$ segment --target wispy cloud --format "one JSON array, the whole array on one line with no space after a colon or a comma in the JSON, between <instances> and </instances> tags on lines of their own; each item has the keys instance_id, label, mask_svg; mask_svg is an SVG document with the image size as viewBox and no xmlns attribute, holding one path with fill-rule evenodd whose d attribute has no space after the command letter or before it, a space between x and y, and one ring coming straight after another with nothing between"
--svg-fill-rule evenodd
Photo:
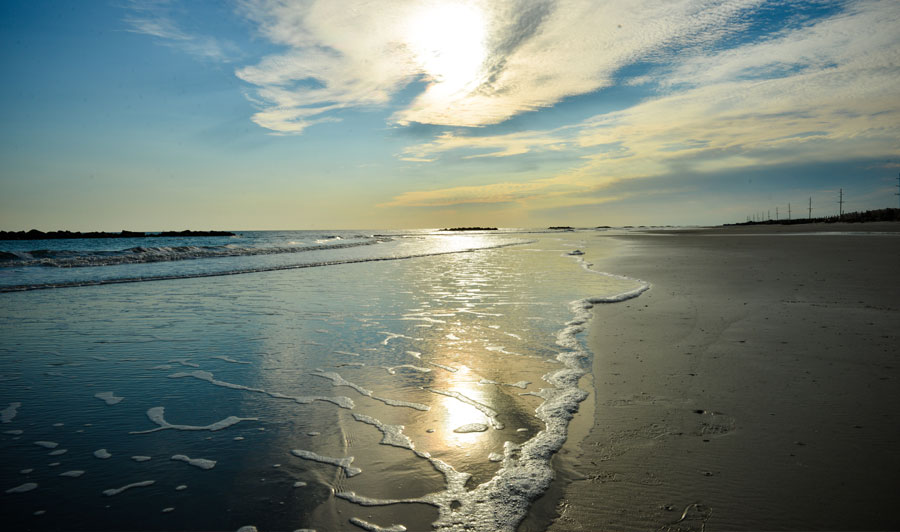
<instances>
[{"instance_id":1,"label":"wispy cloud","mask_svg":"<svg viewBox=\"0 0 900 532\"><path fill-rule=\"evenodd\" d=\"M432 162L439 153L453 151L465 151L472 152L461 156L465 159L492 157L506 157L523 154L535 151L561 151L572 147L573 143L571 138L567 138L562 134L566 128L562 128L557 131L528 131L495 136L489 136L481 137L456 135L450 132L446 132L436 137L433 141L422 143L408 147L404 150L401 159L406 160Z\"/></svg>"},{"instance_id":2,"label":"wispy cloud","mask_svg":"<svg viewBox=\"0 0 900 532\"><path fill-rule=\"evenodd\" d=\"M405 192L389 202L379 205L379 207L442 207L463 205L517 203L521 205L534 207L537 203L543 206L556 205L559 199L565 198L564 203L571 203L573 198L591 191L597 184L587 185L567 182L553 178L531 180L526 182L504 182L482 185L449 187L437 189Z\"/></svg>"},{"instance_id":3,"label":"wispy cloud","mask_svg":"<svg viewBox=\"0 0 900 532\"><path fill-rule=\"evenodd\" d=\"M191 33L181 28L171 14L176 9L170 0L132 0L124 6L129 13L123 18L128 27L127 31L147 35L157 38L163 44L180 50L201 59L219 62L229 62L237 52L237 48L229 42L207 35Z\"/></svg>"},{"instance_id":4,"label":"wispy cloud","mask_svg":"<svg viewBox=\"0 0 900 532\"><path fill-rule=\"evenodd\" d=\"M237 76L259 88L258 96L265 104L255 119L260 125L276 131L297 132L313 118L336 108L387 106L399 91L414 81L424 81L424 90L394 112L392 120L399 124L419 123L474 127L500 123L519 113L551 106L569 96L589 93L610 85L619 69L637 60L666 57L675 49L702 46L743 26L743 16L762 0L635 0L628 2L498 0L397 0L388 7L363 0L340 2L321 0L301 3L278 0L247 0L241 10L259 25L262 36L287 50L263 59L259 64L238 70Z\"/></svg>"},{"instance_id":5,"label":"wispy cloud","mask_svg":"<svg viewBox=\"0 0 900 532\"><path fill-rule=\"evenodd\" d=\"M659 68L653 80L659 87L657 95L620 111L598 115L565 128L490 136L439 135L435 140L408 148L404 154L438 161L444 154L487 157L502 157L554 147L570 150L575 161L571 169L555 176L556 183L567 183L602 191L605 186L623 179L731 171L735 169L828 161L900 157L900 99L896 90L900 83L900 7L893 1L855 2L834 15L795 26L761 40L722 49L698 48ZM456 201L458 190L428 191L428 199L437 204L442 193L448 202ZM539 193L552 191L528 186L533 203ZM409 200L418 196L411 192L397 199Z\"/></svg>"}]
</instances>

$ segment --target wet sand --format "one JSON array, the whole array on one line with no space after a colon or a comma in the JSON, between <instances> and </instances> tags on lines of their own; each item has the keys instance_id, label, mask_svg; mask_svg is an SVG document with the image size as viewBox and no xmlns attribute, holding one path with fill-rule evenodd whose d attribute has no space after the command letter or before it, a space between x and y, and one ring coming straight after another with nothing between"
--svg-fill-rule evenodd
<instances>
[{"instance_id":1,"label":"wet sand","mask_svg":"<svg viewBox=\"0 0 900 532\"><path fill-rule=\"evenodd\" d=\"M595 307L589 341L594 352L594 424L587 437L568 448L579 468L579 477L567 486L551 531L610 530L900 530L900 512L895 507L900 458L900 237L900 223L728 228L610 236L620 248L613 258L596 261L595 269L637 276L653 284L652 290L629 302ZM805 232L892 232L896 234L779 234Z\"/></svg>"}]
</instances>

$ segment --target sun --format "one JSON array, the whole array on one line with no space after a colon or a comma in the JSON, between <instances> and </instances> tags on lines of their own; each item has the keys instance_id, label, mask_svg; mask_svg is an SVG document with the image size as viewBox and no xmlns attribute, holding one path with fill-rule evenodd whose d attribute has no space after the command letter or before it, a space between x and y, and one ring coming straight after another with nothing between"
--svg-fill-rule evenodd
<instances>
[{"instance_id":1,"label":"sun","mask_svg":"<svg viewBox=\"0 0 900 532\"><path fill-rule=\"evenodd\" d=\"M487 52L486 39L487 35L486 18L482 9L470 2L449 2L431 2L413 11L410 15L405 33L405 39L417 65L427 77L430 84L428 90L434 96L449 98L471 91L480 83Z\"/></svg>"}]
</instances>

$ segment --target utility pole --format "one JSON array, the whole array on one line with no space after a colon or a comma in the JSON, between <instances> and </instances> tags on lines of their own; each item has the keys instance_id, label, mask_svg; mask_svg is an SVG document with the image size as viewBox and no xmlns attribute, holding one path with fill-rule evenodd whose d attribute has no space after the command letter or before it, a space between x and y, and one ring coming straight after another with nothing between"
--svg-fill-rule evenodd
<instances>
[{"instance_id":1,"label":"utility pole","mask_svg":"<svg viewBox=\"0 0 900 532\"><path fill-rule=\"evenodd\" d=\"M779 219L779 209L776 205L776 221L780 220Z\"/></svg>"},{"instance_id":2,"label":"utility pole","mask_svg":"<svg viewBox=\"0 0 900 532\"><path fill-rule=\"evenodd\" d=\"M842 218L842 213L843 213L842 209L843 201L843 196L842 189L841 187L839 194L839 218Z\"/></svg>"},{"instance_id":3,"label":"utility pole","mask_svg":"<svg viewBox=\"0 0 900 532\"><path fill-rule=\"evenodd\" d=\"M811 219L812 203L812 199L810 196L809 200L808 215L808 219Z\"/></svg>"},{"instance_id":4,"label":"utility pole","mask_svg":"<svg viewBox=\"0 0 900 532\"><path fill-rule=\"evenodd\" d=\"M898 183L898 193L894 194L898 196L898 204L900 204L900 177L899 175L897 179Z\"/></svg>"},{"instance_id":5,"label":"utility pole","mask_svg":"<svg viewBox=\"0 0 900 532\"><path fill-rule=\"evenodd\" d=\"M788 220L792 219L791 218L791 205L792 204L788 203Z\"/></svg>"}]
</instances>

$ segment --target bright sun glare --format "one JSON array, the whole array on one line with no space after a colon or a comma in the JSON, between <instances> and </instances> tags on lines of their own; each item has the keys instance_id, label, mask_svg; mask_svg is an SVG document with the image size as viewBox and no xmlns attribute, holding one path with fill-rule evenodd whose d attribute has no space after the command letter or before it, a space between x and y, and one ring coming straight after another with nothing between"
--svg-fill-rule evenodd
<instances>
[{"instance_id":1,"label":"bright sun glare","mask_svg":"<svg viewBox=\"0 0 900 532\"><path fill-rule=\"evenodd\" d=\"M466 2L444 2L440 3L430 3L413 12L409 20L406 37L407 43L423 71L428 75L432 84L428 90L435 96L449 97L472 90L478 83L486 53L486 22L484 14L480 8Z\"/></svg>"}]
</instances>

